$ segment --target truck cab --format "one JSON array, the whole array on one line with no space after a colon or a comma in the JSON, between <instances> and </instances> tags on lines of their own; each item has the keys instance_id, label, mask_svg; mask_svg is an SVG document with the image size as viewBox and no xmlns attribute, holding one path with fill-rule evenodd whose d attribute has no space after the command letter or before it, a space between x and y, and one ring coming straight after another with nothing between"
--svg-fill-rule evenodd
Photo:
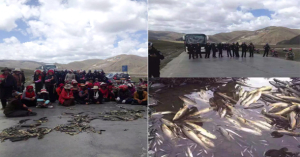
<instances>
[{"instance_id":1,"label":"truck cab","mask_svg":"<svg viewBox=\"0 0 300 157\"><path fill-rule=\"evenodd\" d=\"M205 53L205 46L208 40L208 36L204 34L187 34L183 36L183 37L185 52L188 52L188 45L190 45L195 48L197 48L198 43L200 45L199 49L200 47L200 53Z\"/></svg>"},{"instance_id":2,"label":"truck cab","mask_svg":"<svg viewBox=\"0 0 300 157\"><path fill-rule=\"evenodd\" d=\"M53 64L47 64L43 65L35 69L47 72L48 70L53 69L51 70L57 69L57 66Z\"/></svg>"}]
</instances>

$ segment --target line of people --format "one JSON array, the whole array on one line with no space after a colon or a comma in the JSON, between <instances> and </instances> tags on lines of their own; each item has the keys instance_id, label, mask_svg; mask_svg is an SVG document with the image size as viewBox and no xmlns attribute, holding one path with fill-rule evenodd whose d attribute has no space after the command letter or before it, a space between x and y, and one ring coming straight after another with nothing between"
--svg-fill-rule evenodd
<instances>
[{"instance_id":1,"label":"line of people","mask_svg":"<svg viewBox=\"0 0 300 157\"><path fill-rule=\"evenodd\" d=\"M5 68L1 71L4 73L0 76L0 96L2 105L2 109L4 109L4 114L8 117L15 117L37 115L27 107L49 108L53 108L53 104L57 99L62 106L71 106L77 104L101 104L110 101L116 101L117 103L147 105L147 81L141 81L136 91L134 84L130 83L115 86L109 79L105 83L102 78L101 83L97 77L92 79L90 78L85 83L81 83L74 79L71 70L65 77L62 84L60 82L56 88L56 84L59 82L53 70L48 70L45 77L40 71L36 71L34 77L35 88L31 85L27 86L23 93L16 88L16 83L14 77L13 77L9 68ZM44 85L46 89L43 88ZM7 106L8 99L9 101Z\"/></svg>"},{"instance_id":2,"label":"line of people","mask_svg":"<svg viewBox=\"0 0 300 157\"><path fill-rule=\"evenodd\" d=\"M215 58L217 58L217 52L219 53L218 56L220 58L224 57L223 56L223 50L226 50L227 52L227 57L240 57L239 51L241 47L242 53L241 57L246 57L246 54L248 50L249 52L249 57L254 57L255 46L251 42L248 46L244 41L241 45L237 42L237 43L228 44L230 43L221 44L223 43L218 43L217 45L214 43L206 42L208 43L204 46L205 52L205 57L203 58L210 58L212 52L212 57ZM194 59L198 58L202 58L201 49L201 45L199 44L188 44L187 46L189 57L189 59L193 58ZM270 50L270 47L268 43L264 46L264 48L265 52L263 56L263 57L267 56L268 58L268 54Z\"/></svg>"}]
</instances>

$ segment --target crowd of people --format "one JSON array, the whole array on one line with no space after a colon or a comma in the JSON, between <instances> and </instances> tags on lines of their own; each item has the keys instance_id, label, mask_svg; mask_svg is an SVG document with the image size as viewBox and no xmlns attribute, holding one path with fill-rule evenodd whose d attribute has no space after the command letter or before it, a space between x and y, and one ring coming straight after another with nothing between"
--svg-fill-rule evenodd
<instances>
[{"instance_id":1,"label":"crowd of people","mask_svg":"<svg viewBox=\"0 0 300 157\"><path fill-rule=\"evenodd\" d=\"M137 86L129 80L126 79L119 83L113 82L105 77L105 72L96 70L92 73L90 69L87 73L84 71L63 70L65 71L53 70L49 69L46 73L40 70L36 70L33 77L33 81L34 85L29 85L24 89L25 78L24 73L19 69L12 70L8 68L4 68L1 72L3 73L0 77L0 97L4 114L8 117L16 117L36 115L37 114L27 107L49 108L53 108L53 104L58 100L59 104L63 106L72 106L76 104L100 104L111 101L116 101L117 103L137 105L147 105L147 82L141 79Z\"/></svg>"}]
</instances>

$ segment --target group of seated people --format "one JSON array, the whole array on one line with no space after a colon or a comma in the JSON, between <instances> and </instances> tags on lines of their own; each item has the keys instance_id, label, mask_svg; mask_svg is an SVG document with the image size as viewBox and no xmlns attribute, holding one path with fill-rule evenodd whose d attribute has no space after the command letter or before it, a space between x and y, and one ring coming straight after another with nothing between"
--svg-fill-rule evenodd
<instances>
[{"instance_id":1,"label":"group of seated people","mask_svg":"<svg viewBox=\"0 0 300 157\"><path fill-rule=\"evenodd\" d=\"M17 91L13 93L13 99L7 106L4 110L4 114L8 117L12 117L33 116L37 114L27 107L49 108L53 108L53 102L50 101L49 94L51 92L56 93L60 105L65 106L72 106L76 104L100 104L111 101L116 101L117 103L137 105L147 105L147 92L145 87L139 86L135 89L134 85L130 83L116 87L115 88L111 82L107 83L95 81L95 83L88 82L84 83L79 83L75 79L65 84L61 84L53 91L47 91L46 89L42 89L38 92L37 90L35 93L33 86L29 85L23 93L17 92Z\"/></svg>"}]
</instances>

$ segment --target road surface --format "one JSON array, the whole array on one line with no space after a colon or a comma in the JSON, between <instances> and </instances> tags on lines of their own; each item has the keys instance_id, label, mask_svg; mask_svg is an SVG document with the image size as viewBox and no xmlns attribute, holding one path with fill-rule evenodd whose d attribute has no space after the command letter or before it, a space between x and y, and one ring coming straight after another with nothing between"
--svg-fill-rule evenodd
<instances>
[{"instance_id":1,"label":"road surface","mask_svg":"<svg viewBox=\"0 0 300 157\"><path fill-rule=\"evenodd\" d=\"M142 157L147 155L147 121L145 118L148 115L144 112L144 118L139 119L134 121L105 121L97 119L91 121L90 125L94 127L97 130L107 130L101 133L103 134L93 133L88 133L84 132L73 136L57 131L53 131L46 135L43 139L39 140L36 138L31 138L26 141L11 142L7 140L4 142L0 143L0 157L12 157L16 156L21 157L122 157L136 157L134 156ZM40 125L52 128L60 124L64 124L71 119L69 115L60 115L64 112L78 113L83 112L90 114L89 110L96 113L107 111L116 110L120 109L113 102L97 105L79 105L73 106L74 110L71 110L66 107L54 105L56 107L52 109L30 108L39 115L33 117L29 117L32 120L27 122L27 124L33 123L33 120L38 119L42 117L48 117L49 121ZM27 117L15 118L6 118L0 110L0 131L17 124L20 119L26 119ZM123 107L133 109L142 110L140 109L146 110L146 106L132 105L126 105L122 104ZM128 129L127 132L123 130Z\"/></svg>"},{"instance_id":2,"label":"road surface","mask_svg":"<svg viewBox=\"0 0 300 157\"><path fill-rule=\"evenodd\" d=\"M211 58L207 59L203 58L193 59L189 60L186 52L181 53L178 57L175 58L164 67L160 72L161 73L160 77L296 77L300 77L300 62L292 61L271 57L263 57L259 54L254 54L254 58L249 58L249 54L248 52L246 58L233 58L227 57L227 53L223 50L223 58ZM203 57L206 55L201 55Z\"/></svg>"}]
</instances>

